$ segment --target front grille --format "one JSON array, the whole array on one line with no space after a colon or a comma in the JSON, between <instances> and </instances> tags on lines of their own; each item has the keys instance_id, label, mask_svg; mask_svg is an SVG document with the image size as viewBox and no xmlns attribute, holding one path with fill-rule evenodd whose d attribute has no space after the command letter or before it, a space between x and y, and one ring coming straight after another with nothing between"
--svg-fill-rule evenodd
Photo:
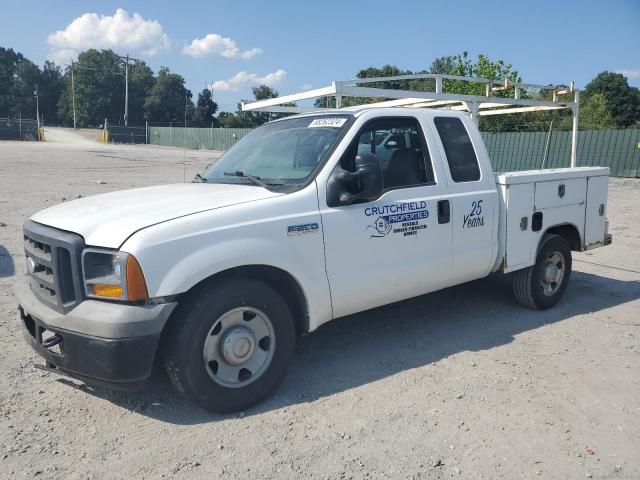
<instances>
[{"instance_id":1,"label":"front grille","mask_svg":"<svg viewBox=\"0 0 640 480\"><path fill-rule=\"evenodd\" d=\"M24 247L31 278L31 288L39 299L52 308L64 314L73 308L83 299L80 263L84 242L81 236L39 224L28 219L24 226Z\"/></svg>"}]
</instances>

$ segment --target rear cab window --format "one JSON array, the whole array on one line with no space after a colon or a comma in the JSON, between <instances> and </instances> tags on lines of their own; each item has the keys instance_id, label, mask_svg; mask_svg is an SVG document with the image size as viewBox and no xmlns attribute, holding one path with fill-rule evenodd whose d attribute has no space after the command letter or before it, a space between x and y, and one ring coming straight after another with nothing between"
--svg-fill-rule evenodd
<instances>
[{"instance_id":1,"label":"rear cab window","mask_svg":"<svg viewBox=\"0 0 640 480\"><path fill-rule=\"evenodd\" d=\"M480 180L481 174L476 154L473 145L466 129L462 121L456 117L434 117L434 124L439 135L444 149L453 182L470 182Z\"/></svg>"}]
</instances>

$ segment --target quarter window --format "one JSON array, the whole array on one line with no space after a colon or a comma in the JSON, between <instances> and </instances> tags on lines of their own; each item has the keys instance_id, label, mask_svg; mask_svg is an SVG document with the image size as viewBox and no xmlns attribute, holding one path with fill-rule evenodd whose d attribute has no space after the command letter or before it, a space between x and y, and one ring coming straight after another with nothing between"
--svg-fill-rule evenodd
<instances>
[{"instance_id":1,"label":"quarter window","mask_svg":"<svg viewBox=\"0 0 640 480\"><path fill-rule=\"evenodd\" d=\"M480 180L480 171L477 158L472 143L464 125L460 119L455 117L435 117L434 122L444 148L451 175L454 182L468 182Z\"/></svg>"}]
</instances>

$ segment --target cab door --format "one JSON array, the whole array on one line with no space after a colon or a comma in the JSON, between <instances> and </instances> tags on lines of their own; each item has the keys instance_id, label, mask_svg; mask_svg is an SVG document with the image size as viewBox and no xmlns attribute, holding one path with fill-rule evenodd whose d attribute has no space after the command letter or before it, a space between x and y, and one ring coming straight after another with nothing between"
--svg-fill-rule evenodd
<instances>
[{"instance_id":1,"label":"cab door","mask_svg":"<svg viewBox=\"0 0 640 480\"><path fill-rule=\"evenodd\" d=\"M451 195L451 212L453 240L452 245L453 262L450 280L451 285L457 284L487 276L494 264L498 249L497 228L499 211L497 191L493 173L483 141L477 128L471 124L469 119L461 118L459 114L442 113L433 113L433 125L438 141L438 147L442 156Z\"/></svg>"},{"instance_id":2,"label":"cab door","mask_svg":"<svg viewBox=\"0 0 640 480\"><path fill-rule=\"evenodd\" d=\"M326 266L331 292L334 318L408 298L439 289L449 281L452 260L451 253L452 225L446 214L449 197L447 182L439 167L434 169L431 156L435 139L431 131L426 136L418 116L408 115L372 119L363 123L335 168L353 169L355 155L372 154L382 170L383 190L379 198L368 202L337 206L327 205L326 180L319 179L319 204L324 234ZM404 138L406 142L398 142L397 138ZM396 138L391 142L384 139Z\"/></svg>"}]
</instances>

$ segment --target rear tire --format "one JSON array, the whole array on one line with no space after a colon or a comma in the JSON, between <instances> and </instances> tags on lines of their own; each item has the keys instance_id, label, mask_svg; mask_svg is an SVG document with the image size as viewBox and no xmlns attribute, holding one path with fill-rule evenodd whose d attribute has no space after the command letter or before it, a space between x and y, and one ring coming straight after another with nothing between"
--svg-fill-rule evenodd
<instances>
[{"instance_id":1,"label":"rear tire","mask_svg":"<svg viewBox=\"0 0 640 480\"><path fill-rule=\"evenodd\" d=\"M542 240L536 258L536 263L532 266L515 272L513 278L513 290L516 300L521 304L529 308L542 310L550 308L558 302L563 295L567 287L571 273L572 267L571 249L568 243L563 237L553 234L547 234Z\"/></svg>"},{"instance_id":2,"label":"rear tire","mask_svg":"<svg viewBox=\"0 0 640 480\"><path fill-rule=\"evenodd\" d=\"M293 357L295 342L295 325L290 309L282 297L273 289L261 281L237 278L208 284L198 288L180 305L163 337L162 356L169 379L178 391L207 409L221 413L243 410L260 402L272 393L284 377Z\"/></svg>"}]
</instances>

